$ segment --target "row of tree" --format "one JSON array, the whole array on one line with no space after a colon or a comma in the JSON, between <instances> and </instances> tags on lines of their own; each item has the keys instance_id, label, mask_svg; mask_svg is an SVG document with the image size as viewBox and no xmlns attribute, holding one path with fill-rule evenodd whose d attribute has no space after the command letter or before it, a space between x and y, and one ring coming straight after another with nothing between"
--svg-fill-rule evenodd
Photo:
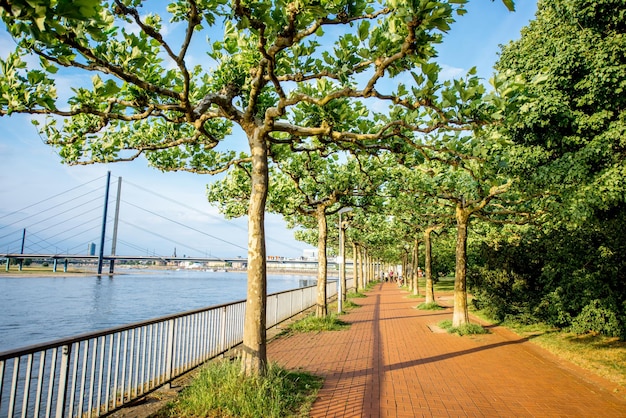
<instances>
[{"instance_id":1,"label":"row of tree","mask_svg":"<svg viewBox=\"0 0 626 418\"><path fill-rule=\"evenodd\" d=\"M501 264L532 235L539 241L615 212L624 199L623 170L624 96L622 89L624 85L624 5L617 1L560 0L540 3L537 18L517 43L505 47L489 90L472 71L456 80L440 80L435 47L456 16L464 14L464 0L426 1L315 0L258 2L242 0L176 0L163 11L143 10L140 0L37 1L14 0L0 4L4 22L17 43L16 51L0 62L0 114L25 113L48 115L40 129L68 164L135 160L143 155L157 169L229 174L209 186L208 195L228 216L248 215L248 290L243 349L243 372L258 373L264 371L266 283L264 215L267 210L283 214L302 239L319 245L318 316L326 315L326 255L335 238L327 232L343 208L352 208L347 234L359 266L372 266L372 260L405 263L414 292L420 244L424 250L427 298L432 299L431 233L445 230L454 237L455 271L454 326L468 322L467 293L468 239L472 222L485 255L475 261L485 270L474 276L479 303L492 307L494 288L488 272L504 268L508 279L524 274ZM78 87L66 107L56 102L55 76L59 73L93 72L92 85ZM238 136L247 138L248 150L237 152L227 144ZM208 66L189 66L198 50L208 53ZM603 260L617 252L608 242L602 244ZM372 272L369 268L358 269L361 278ZM542 273L565 279L543 267Z\"/></svg>"}]
</instances>

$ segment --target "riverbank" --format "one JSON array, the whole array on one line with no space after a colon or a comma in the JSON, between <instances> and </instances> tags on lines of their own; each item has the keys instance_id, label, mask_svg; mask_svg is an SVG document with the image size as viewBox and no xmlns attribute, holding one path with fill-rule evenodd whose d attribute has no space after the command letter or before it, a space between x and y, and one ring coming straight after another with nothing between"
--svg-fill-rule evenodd
<instances>
[{"instance_id":1,"label":"riverbank","mask_svg":"<svg viewBox=\"0 0 626 418\"><path fill-rule=\"evenodd\" d=\"M52 267L37 266L24 266L20 272L17 266L11 266L11 270L0 269L0 278L59 277L69 277L92 276L96 275L96 268L92 266L73 267L65 271L58 269L57 272L52 271ZM183 269L173 266L137 266L121 265L116 267L114 275L139 274L150 274L156 271L161 271L220 272L246 273L246 269L236 268L228 268L216 270L210 269ZM317 277L317 269L301 269L273 268L268 266L267 274L294 275L312 277ZM339 272L329 271L327 277L337 277ZM108 270L103 275L108 276Z\"/></svg>"}]
</instances>

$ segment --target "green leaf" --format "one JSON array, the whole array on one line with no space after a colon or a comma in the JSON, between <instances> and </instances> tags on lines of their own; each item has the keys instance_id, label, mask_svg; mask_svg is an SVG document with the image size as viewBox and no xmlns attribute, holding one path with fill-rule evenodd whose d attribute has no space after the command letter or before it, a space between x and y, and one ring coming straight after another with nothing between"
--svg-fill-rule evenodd
<instances>
[{"instance_id":1,"label":"green leaf","mask_svg":"<svg viewBox=\"0 0 626 418\"><path fill-rule=\"evenodd\" d=\"M502 0L504 5L506 6L509 11L513 12L515 11L515 7L514 2L513 0Z\"/></svg>"},{"instance_id":2,"label":"green leaf","mask_svg":"<svg viewBox=\"0 0 626 418\"><path fill-rule=\"evenodd\" d=\"M367 20L361 22L358 29L358 33L360 41L364 41L368 37L370 28L370 22Z\"/></svg>"}]
</instances>

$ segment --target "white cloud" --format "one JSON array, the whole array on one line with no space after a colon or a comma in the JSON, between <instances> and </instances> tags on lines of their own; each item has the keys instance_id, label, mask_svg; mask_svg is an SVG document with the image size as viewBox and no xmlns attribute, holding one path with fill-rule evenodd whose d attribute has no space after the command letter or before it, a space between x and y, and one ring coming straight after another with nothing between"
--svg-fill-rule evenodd
<instances>
[{"instance_id":1,"label":"white cloud","mask_svg":"<svg viewBox=\"0 0 626 418\"><path fill-rule=\"evenodd\" d=\"M466 75L468 70L444 64L440 64L441 68L439 79L440 81L449 80L462 77Z\"/></svg>"}]
</instances>

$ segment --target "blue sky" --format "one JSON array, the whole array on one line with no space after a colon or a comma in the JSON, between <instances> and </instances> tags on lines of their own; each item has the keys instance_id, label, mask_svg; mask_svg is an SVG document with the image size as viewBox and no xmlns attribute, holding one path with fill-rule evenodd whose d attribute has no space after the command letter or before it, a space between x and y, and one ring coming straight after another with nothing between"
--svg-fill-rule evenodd
<instances>
[{"instance_id":1,"label":"blue sky","mask_svg":"<svg viewBox=\"0 0 626 418\"><path fill-rule=\"evenodd\" d=\"M202 255L196 252L203 249L206 254L224 257L244 256L247 240L245 219L225 221L215 208L210 206L205 197L206 184L212 181L212 177L187 173L162 173L148 166L145 161L89 166L64 166L53 149L45 145L27 116L16 115L0 118L0 253L6 251L8 244L1 238L12 230L16 231L28 226L16 224L10 227L1 228L11 219L20 219L25 216L35 216L40 207L26 208L31 204L88 182L105 176L110 170L113 178L123 177L122 199L157 212L166 218L175 220L207 233L198 234L174 224L162 218L152 216L129 205L122 204L121 216L127 226L120 226L119 239L135 244L135 250L119 246L118 254L130 254L141 249L161 255L170 255L177 246L177 254ZM498 45L519 38L520 29L532 19L536 10L536 1L518 0L516 12L510 13L500 1L474 0L467 5L468 14L459 17L439 48L439 61L446 75L461 75L475 65L480 76L486 79L492 75L492 67L497 58ZM268 255L299 257L309 245L293 240L293 231L286 229L283 221L277 215L268 215L266 222ZM125 181L168 197L195 209L191 210L134 187L124 185ZM3 31L0 35L0 56L5 57L12 42ZM174 243L146 233L145 229L173 239ZM84 187L103 187L103 178L99 184L94 183ZM182 248L174 242L189 243L190 248ZM6 215L24 209L19 215ZM141 225L142 229L132 228L132 224Z\"/></svg>"}]
</instances>

